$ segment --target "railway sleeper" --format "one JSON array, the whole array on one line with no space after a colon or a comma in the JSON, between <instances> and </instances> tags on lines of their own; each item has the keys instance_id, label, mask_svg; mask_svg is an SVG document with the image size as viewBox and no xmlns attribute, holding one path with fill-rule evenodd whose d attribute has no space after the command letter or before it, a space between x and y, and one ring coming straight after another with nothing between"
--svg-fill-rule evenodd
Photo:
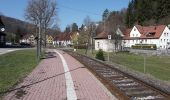
<instances>
[{"instance_id":1,"label":"railway sleeper","mask_svg":"<svg viewBox=\"0 0 170 100\"><path fill-rule=\"evenodd\" d=\"M136 97L132 97L131 96L132 100L167 100L161 95L157 95L153 96L140 96Z\"/></svg>"},{"instance_id":2,"label":"railway sleeper","mask_svg":"<svg viewBox=\"0 0 170 100\"><path fill-rule=\"evenodd\" d=\"M142 91L148 89L145 87L132 87L130 88L123 88L120 90L125 91Z\"/></svg>"},{"instance_id":3,"label":"railway sleeper","mask_svg":"<svg viewBox=\"0 0 170 100\"><path fill-rule=\"evenodd\" d=\"M133 81L135 80L130 79L126 78L128 79L117 80L113 80L113 82L117 83L121 82L125 82L130 81L128 82Z\"/></svg>"},{"instance_id":4,"label":"railway sleeper","mask_svg":"<svg viewBox=\"0 0 170 100\"><path fill-rule=\"evenodd\" d=\"M133 93L129 94L131 93L126 93L126 95L133 98L134 97L135 97L138 98L136 97L140 98L138 97L143 98L149 97L156 98L157 98L158 94L157 94L154 92L142 93L144 92L137 92L135 93L131 94ZM159 99L160 98L164 98L164 97L160 95Z\"/></svg>"},{"instance_id":5,"label":"railway sleeper","mask_svg":"<svg viewBox=\"0 0 170 100\"><path fill-rule=\"evenodd\" d=\"M135 82L133 81L126 81L122 82L116 82L113 84L130 84Z\"/></svg>"},{"instance_id":6,"label":"railway sleeper","mask_svg":"<svg viewBox=\"0 0 170 100\"><path fill-rule=\"evenodd\" d=\"M115 85L119 87L124 86L130 86L139 85L139 83L133 82L132 83L128 83L116 84Z\"/></svg>"},{"instance_id":7,"label":"railway sleeper","mask_svg":"<svg viewBox=\"0 0 170 100\"><path fill-rule=\"evenodd\" d=\"M137 84L133 85L125 86L119 86L117 87L121 89L126 88L132 88L141 87L141 85Z\"/></svg>"}]
</instances>

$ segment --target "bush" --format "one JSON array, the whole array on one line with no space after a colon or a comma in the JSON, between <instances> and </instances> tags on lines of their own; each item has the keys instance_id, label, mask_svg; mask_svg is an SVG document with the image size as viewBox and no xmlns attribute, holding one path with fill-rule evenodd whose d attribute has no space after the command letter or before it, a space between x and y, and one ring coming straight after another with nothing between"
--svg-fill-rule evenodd
<instances>
[{"instance_id":1,"label":"bush","mask_svg":"<svg viewBox=\"0 0 170 100\"><path fill-rule=\"evenodd\" d=\"M99 50L96 55L96 59L102 60L105 61L103 51L104 50L100 49Z\"/></svg>"},{"instance_id":2,"label":"bush","mask_svg":"<svg viewBox=\"0 0 170 100\"><path fill-rule=\"evenodd\" d=\"M74 45L74 49L87 49L87 46L85 45Z\"/></svg>"},{"instance_id":3,"label":"bush","mask_svg":"<svg viewBox=\"0 0 170 100\"><path fill-rule=\"evenodd\" d=\"M137 49L150 50L156 50L157 49L156 44L134 44L136 45L132 45L132 49Z\"/></svg>"}]
</instances>

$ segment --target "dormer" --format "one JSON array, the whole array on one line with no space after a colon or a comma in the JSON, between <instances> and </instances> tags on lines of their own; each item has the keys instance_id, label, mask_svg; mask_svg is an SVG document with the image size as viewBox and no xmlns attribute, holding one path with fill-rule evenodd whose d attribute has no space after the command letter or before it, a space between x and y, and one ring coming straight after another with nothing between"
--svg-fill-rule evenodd
<instances>
[{"instance_id":1,"label":"dormer","mask_svg":"<svg viewBox=\"0 0 170 100\"><path fill-rule=\"evenodd\" d=\"M150 32L146 34L146 37L154 37L156 33L157 32Z\"/></svg>"}]
</instances>

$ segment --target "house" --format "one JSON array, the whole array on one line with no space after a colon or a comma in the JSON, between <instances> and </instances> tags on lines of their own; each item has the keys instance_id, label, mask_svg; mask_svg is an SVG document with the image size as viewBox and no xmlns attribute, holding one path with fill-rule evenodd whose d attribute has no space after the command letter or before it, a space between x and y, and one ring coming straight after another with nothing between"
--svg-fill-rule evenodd
<instances>
[{"instance_id":1,"label":"house","mask_svg":"<svg viewBox=\"0 0 170 100\"><path fill-rule=\"evenodd\" d=\"M59 46L69 46L73 45L75 41L77 41L79 34L78 32L69 32L71 33L66 33L58 34L55 38L56 44Z\"/></svg>"},{"instance_id":2,"label":"house","mask_svg":"<svg viewBox=\"0 0 170 100\"><path fill-rule=\"evenodd\" d=\"M51 45L54 44L52 45L56 44L54 42L54 38L50 35L46 35L46 41L47 45Z\"/></svg>"},{"instance_id":3,"label":"house","mask_svg":"<svg viewBox=\"0 0 170 100\"><path fill-rule=\"evenodd\" d=\"M159 49L167 49L170 43L170 32L169 28L165 25L149 26L144 26L136 25L131 29L126 29L126 31L124 33L125 36L123 38L123 43L122 41L123 47L127 47L131 48L133 46L131 45L140 44L156 44L158 50Z\"/></svg>"},{"instance_id":4,"label":"house","mask_svg":"<svg viewBox=\"0 0 170 100\"><path fill-rule=\"evenodd\" d=\"M35 37L33 34L28 34L24 35L20 40L20 43L27 43L33 45L31 46L35 46L36 42Z\"/></svg>"},{"instance_id":5,"label":"house","mask_svg":"<svg viewBox=\"0 0 170 100\"><path fill-rule=\"evenodd\" d=\"M56 41L56 45L61 46L66 46L66 39L65 38L67 34L65 33L61 33L63 34L59 34L56 36L54 41Z\"/></svg>"},{"instance_id":6,"label":"house","mask_svg":"<svg viewBox=\"0 0 170 100\"><path fill-rule=\"evenodd\" d=\"M4 33L5 29L5 26L1 19L1 15L0 17L0 47L4 47L6 42L6 34Z\"/></svg>"},{"instance_id":7,"label":"house","mask_svg":"<svg viewBox=\"0 0 170 100\"><path fill-rule=\"evenodd\" d=\"M96 35L98 36L94 37L95 41L95 50L97 50L101 49L106 52L112 52L118 50L119 50L123 47L120 46L122 46L121 42L122 44L121 38L119 41L118 39L116 40L112 38L115 36L112 35L111 37L112 39L108 39L108 35L110 35L108 33L103 31L104 32L102 32ZM120 28L116 28L118 29L115 31L117 35L119 35L121 37L125 36L123 34L123 33ZM115 47L115 43L117 40L117 44Z\"/></svg>"}]
</instances>

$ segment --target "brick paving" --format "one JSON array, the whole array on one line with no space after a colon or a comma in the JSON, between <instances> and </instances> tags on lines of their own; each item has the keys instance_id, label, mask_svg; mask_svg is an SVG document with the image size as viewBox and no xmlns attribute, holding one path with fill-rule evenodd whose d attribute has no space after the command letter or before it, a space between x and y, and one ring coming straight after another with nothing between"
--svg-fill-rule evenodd
<instances>
[{"instance_id":1,"label":"brick paving","mask_svg":"<svg viewBox=\"0 0 170 100\"><path fill-rule=\"evenodd\" d=\"M25 78L22 83L21 83L17 86L14 88L18 88L24 85L28 85L28 86L11 92L5 95L3 99L6 100L67 100L67 91L66 82L65 78L63 65L59 55L56 54L56 57L42 60L38 66L34 69L32 73ZM58 51L59 53L63 55L63 56L66 61L70 71L74 85L75 91L77 96L77 100L111 100L115 99L114 96L110 95L108 91L101 84L82 64L67 54L62 51Z\"/></svg>"}]
</instances>

